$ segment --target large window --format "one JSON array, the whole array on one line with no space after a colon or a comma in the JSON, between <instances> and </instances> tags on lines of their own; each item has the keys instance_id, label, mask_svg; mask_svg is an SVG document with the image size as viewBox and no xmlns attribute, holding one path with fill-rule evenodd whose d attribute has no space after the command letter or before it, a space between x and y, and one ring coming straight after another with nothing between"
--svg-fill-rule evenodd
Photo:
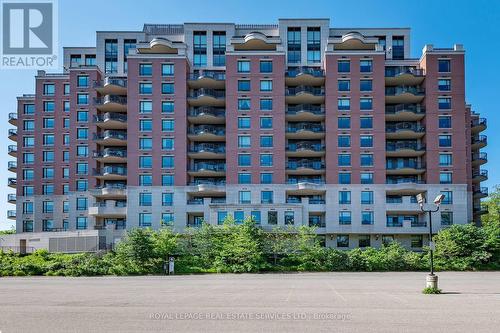
<instances>
[{"instance_id":1,"label":"large window","mask_svg":"<svg viewBox=\"0 0 500 333\"><path fill-rule=\"evenodd\" d=\"M207 36L206 31L193 31L193 58L194 66L199 67L207 66Z\"/></svg>"},{"instance_id":2,"label":"large window","mask_svg":"<svg viewBox=\"0 0 500 333\"><path fill-rule=\"evenodd\" d=\"M321 62L321 44L320 27L307 27L307 62L317 63Z\"/></svg>"},{"instance_id":3,"label":"large window","mask_svg":"<svg viewBox=\"0 0 500 333\"><path fill-rule=\"evenodd\" d=\"M78 230L82 230L87 229L87 217L77 217L76 220L76 229Z\"/></svg>"},{"instance_id":4,"label":"large window","mask_svg":"<svg viewBox=\"0 0 500 333\"><path fill-rule=\"evenodd\" d=\"M373 198L374 196L373 191L362 191L361 194L361 204L373 204Z\"/></svg>"},{"instance_id":5,"label":"large window","mask_svg":"<svg viewBox=\"0 0 500 333\"><path fill-rule=\"evenodd\" d=\"M118 40L116 39L106 39L105 42L105 72L108 73L116 73L118 68Z\"/></svg>"},{"instance_id":6,"label":"large window","mask_svg":"<svg viewBox=\"0 0 500 333\"><path fill-rule=\"evenodd\" d=\"M364 225L372 225L374 222L374 212L372 211L362 211L361 214L361 224Z\"/></svg>"},{"instance_id":7,"label":"large window","mask_svg":"<svg viewBox=\"0 0 500 333\"><path fill-rule=\"evenodd\" d=\"M224 31L214 31L213 34L213 66L225 66L226 62L225 60L226 44L226 32Z\"/></svg>"},{"instance_id":8,"label":"large window","mask_svg":"<svg viewBox=\"0 0 500 333\"><path fill-rule=\"evenodd\" d=\"M340 211L339 214L339 224L342 225L350 225L352 221L351 212L352 211Z\"/></svg>"},{"instance_id":9,"label":"large window","mask_svg":"<svg viewBox=\"0 0 500 333\"><path fill-rule=\"evenodd\" d=\"M443 73L447 73L451 72L451 63L450 59L439 59L438 62L438 72Z\"/></svg>"},{"instance_id":10,"label":"large window","mask_svg":"<svg viewBox=\"0 0 500 333\"><path fill-rule=\"evenodd\" d=\"M287 59L288 63L301 63L301 27L288 27L287 34Z\"/></svg>"},{"instance_id":11,"label":"large window","mask_svg":"<svg viewBox=\"0 0 500 333\"><path fill-rule=\"evenodd\" d=\"M238 60L237 63L237 72L240 73L249 73L250 71L250 61L248 60Z\"/></svg>"},{"instance_id":12,"label":"large window","mask_svg":"<svg viewBox=\"0 0 500 333\"><path fill-rule=\"evenodd\" d=\"M339 204L351 204L351 192L349 191L339 191Z\"/></svg>"},{"instance_id":13,"label":"large window","mask_svg":"<svg viewBox=\"0 0 500 333\"><path fill-rule=\"evenodd\" d=\"M152 214L150 213L139 213L139 226L144 227L148 227L152 226Z\"/></svg>"},{"instance_id":14,"label":"large window","mask_svg":"<svg viewBox=\"0 0 500 333\"><path fill-rule=\"evenodd\" d=\"M251 192L249 191L240 191L239 194L239 203L242 204L250 204L251 202Z\"/></svg>"},{"instance_id":15,"label":"large window","mask_svg":"<svg viewBox=\"0 0 500 333\"><path fill-rule=\"evenodd\" d=\"M273 191L262 191L261 194L261 203L264 204L272 204L273 202Z\"/></svg>"}]
</instances>

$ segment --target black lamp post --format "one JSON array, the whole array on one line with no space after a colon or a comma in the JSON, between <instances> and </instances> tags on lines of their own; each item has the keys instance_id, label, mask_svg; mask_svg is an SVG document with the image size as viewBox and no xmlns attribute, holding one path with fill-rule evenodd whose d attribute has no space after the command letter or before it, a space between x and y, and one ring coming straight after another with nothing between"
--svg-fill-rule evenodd
<instances>
[{"instance_id":1,"label":"black lamp post","mask_svg":"<svg viewBox=\"0 0 500 333\"><path fill-rule=\"evenodd\" d=\"M429 287L437 289L438 285L438 277L434 273L433 253L434 249L432 226L432 213L439 211L441 203L445 196L441 194L436 197L434 201L435 209L424 209L425 197L425 193L421 193L417 195L417 201L420 206L421 212L427 212L429 217L429 236L430 258L430 273L426 279L426 283L427 287Z\"/></svg>"}]
</instances>

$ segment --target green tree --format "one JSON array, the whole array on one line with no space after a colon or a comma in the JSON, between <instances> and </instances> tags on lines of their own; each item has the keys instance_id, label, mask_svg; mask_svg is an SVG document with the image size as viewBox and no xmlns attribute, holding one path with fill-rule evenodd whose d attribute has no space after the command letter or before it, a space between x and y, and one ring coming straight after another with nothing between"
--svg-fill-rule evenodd
<instances>
[{"instance_id":1,"label":"green tree","mask_svg":"<svg viewBox=\"0 0 500 333\"><path fill-rule=\"evenodd\" d=\"M112 269L113 273L118 274L147 274L155 272L159 270L158 262L155 250L155 243L152 236L153 232L150 228L135 228L127 232L126 237L117 244L115 260Z\"/></svg>"}]
</instances>

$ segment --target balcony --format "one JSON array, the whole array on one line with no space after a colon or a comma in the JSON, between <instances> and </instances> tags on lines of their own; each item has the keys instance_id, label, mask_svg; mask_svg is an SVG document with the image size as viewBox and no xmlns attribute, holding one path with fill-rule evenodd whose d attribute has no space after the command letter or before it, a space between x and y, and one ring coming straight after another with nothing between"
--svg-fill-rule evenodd
<instances>
[{"instance_id":1,"label":"balcony","mask_svg":"<svg viewBox=\"0 0 500 333\"><path fill-rule=\"evenodd\" d=\"M385 87L385 94L386 104L400 104L421 103L425 96L425 91L421 88L410 86L400 86L396 87Z\"/></svg>"},{"instance_id":2,"label":"balcony","mask_svg":"<svg viewBox=\"0 0 500 333\"><path fill-rule=\"evenodd\" d=\"M423 69L418 69L413 67L405 66L400 66L394 67L386 67L385 72L385 81L386 85L391 86L406 85L410 86L419 85L424 81L425 75Z\"/></svg>"},{"instance_id":3,"label":"balcony","mask_svg":"<svg viewBox=\"0 0 500 333\"><path fill-rule=\"evenodd\" d=\"M486 130L487 126L487 122L486 118L473 118L471 121L471 130L472 134L476 134Z\"/></svg>"},{"instance_id":4,"label":"balcony","mask_svg":"<svg viewBox=\"0 0 500 333\"><path fill-rule=\"evenodd\" d=\"M225 72L221 71L200 70L188 75L188 84L190 88L195 89L205 88L214 89L224 89L226 77Z\"/></svg>"},{"instance_id":5,"label":"balcony","mask_svg":"<svg viewBox=\"0 0 500 333\"><path fill-rule=\"evenodd\" d=\"M304 160L292 161L288 161L286 169L287 174L294 175L314 175L323 174L325 171L325 163L321 161L314 161L303 159Z\"/></svg>"},{"instance_id":6,"label":"balcony","mask_svg":"<svg viewBox=\"0 0 500 333\"><path fill-rule=\"evenodd\" d=\"M17 172L17 162L15 161L8 161L8 171L15 172L13 173Z\"/></svg>"},{"instance_id":7,"label":"balcony","mask_svg":"<svg viewBox=\"0 0 500 333\"><path fill-rule=\"evenodd\" d=\"M17 185L17 179L12 177L10 178L8 178L8 186L15 189Z\"/></svg>"},{"instance_id":8,"label":"balcony","mask_svg":"<svg viewBox=\"0 0 500 333\"><path fill-rule=\"evenodd\" d=\"M325 97L325 93L324 88L320 87L302 86L298 86L296 87L290 87L286 89L285 99L286 103L291 104L320 104L324 103Z\"/></svg>"},{"instance_id":9,"label":"balcony","mask_svg":"<svg viewBox=\"0 0 500 333\"><path fill-rule=\"evenodd\" d=\"M16 220L16 211L14 210L8 210L7 213L7 218L11 220Z\"/></svg>"},{"instance_id":10,"label":"balcony","mask_svg":"<svg viewBox=\"0 0 500 333\"><path fill-rule=\"evenodd\" d=\"M10 193L9 195L8 193L7 199L8 203L15 204L16 202L16 194L14 194Z\"/></svg>"},{"instance_id":11,"label":"balcony","mask_svg":"<svg viewBox=\"0 0 500 333\"><path fill-rule=\"evenodd\" d=\"M126 163L127 161L127 150L125 149L120 149L106 148L102 150L94 152L93 156L97 159L97 161L104 163Z\"/></svg>"},{"instance_id":12,"label":"balcony","mask_svg":"<svg viewBox=\"0 0 500 333\"><path fill-rule=\"evenodd\" d=\"M488 159L487 158L487 153L485 152L481 152L477 153L473 153L472 156L472 165L475 166L479 166L484 164L487 163Z\"/></svg>"},{"instance_id":13,"label":"balcony","mask_svg":"<svg viewBox=\"0 0 500 333\"><path fill-rule=\"evenodd\" d=\"M8 153L10 156L17 157L17 146L15 145L9 145L8 148Z\"/></svg>"},{"instance_id":14,"label":"balcony","mask_svg":"<svg viewBox=\"0 0 500 333\"><path fill-rule=\"evenodd\" d=\"M388 175L386 179L387 188L386 195L415 195L423 191L420 185L426 184L425 182L416 176L392 176Z\"/></svg>"},{"instance_id":15,"label":"balcony","mask_svg":"<svg viewBox=\"0 0 500 333\"><path fill-rule=\"evenodd\" d=\"M191 124L225 124L225 108L207 107L194 107L196 108L191 108L188 114L188 119Z\"/></svg>"},{"instance_id":16,"label":"balcony","mask_svg":"<svg viewBox=\"0 0 500 333\"><path fill-rule=\"evenodd\" d=\"M225 176L226 168L226 163L210 162L197 162L199 163L194 163L194 166L187 173L192 176L203 177L210 177Z\"/></svg>"},{"instance_id":17,"label":"balcony","mask_svg":"<svg viewBox=\"0 0 500 333\"><path fill-rule=\"evenodd\" d=\"M190 158L203 159L225 159L225 146L226 145L222 144L200 143L190 147L188 155Z\"/></svg>"},{"instance_id":18,"label":"balcony","mask_svg":"<svg viewBox=\"0 0 500 333\"><path fill-rule=\"evenodd\" d=\"M325 116L325 110L322 105L306 104L293 105L295 106L290 105L287 107L286 114L286 120L291 121L320 121L324 120Z\"/></svg>"},{"instance_id":19,"label":"balcony","mask_svg":"<svg viewBox=\"0 0 500 333\"><path fill-rule=\"evenodd\" d=\"M99 179L106 180L126 180L127 178L127 168L124 166L105 166L105 167L98 169L94 169L93 175L97 178Z\"/></svg>"},{"instance_id":20,"label":"balcony","mask_svg":"<svg viewBox=\"0 0 500 333\"><path fill-rule=\"evenodd\" d=\"M188 199L187 201L187 205L203 205L204 203L204 198L191 198L193 199Z\"/></svg>"},{"instance_id":21,"label":"balcony","mask_svg":"<svg viewBox=\"0 0 500 333\"><path fill-rule=\"evenodd\" d=\"M94 141L98 144L104 145L107 146L126 146L127 144L127 134L125 131L111 130L106 130L106 131L99 133L94 133Z\"/></svg>"},{"instance_id":22,"label":"balcony","mask_svg":"<svg viewBox=\"0 0 500 333\"><path fill-rule=\"evenodd\" d=\"M472 182L477 183L485 181L488 179L488 171L486 170L479 170L474 172L473 173L472 178Z\"/></svg>"},{"instance_id":23,"label":"balcony","mask_svg":"<svg viewBox=\"0 0 500 333\"><path fill-rule=\"evenodd\" d=\"M477 150L486 147L487 143L487 136L485 135L480 135L477 137L473 137L472 140L471 149L473 150Z\"/></svg>"},{"instance_id":24,"label":"balcony","mask_svg":"<svg viewBox=\"0 0 500 333\"><path fill-rule=\"evenodd\" d=\"M225 105L225 90L208 89L203 88L197 89L192 91L188 98L188 104L194 107L202 106L206 106L221 107Z\"/></svg>"},{"instance_id":25,"label":"balcony","mask_svg":"<svg viewBox=\"0 0 500 333\"><path fill-rule=\"evenodd\" d=\"M199 178L188 184L192 187L187 193L193 194L197 196L218 196L225 195L226 191L226 186L225 179L217 178Z\"/></svg>"},{"instance_id":26,"label":"balcony","mask_svg":"<svg viewBox=\"0 0 500 333\"><path fill-rule=\"evenodd\" d=\"M109 95L105 95L104 97L94 98L94 104L99 111L106 112L127 112L127 96Z\"/></svg>"},{"instance_id":27,"label":"balcony","mask_svg":"<svg viewBox=\"0 0 500 333\"><path fill-rule=\"evenodd\" d=\"M421 144L414 142L400 141L395 142L386 142L386 157L412 157L421 156L425 154L425 146Z\"/></svg>"},{"instance_id":28,"label":"balcony","mask_svg":"<svg viewBox=\"0 0 500 333\"><path fill-rule=\"evenodd\" d=\"M474 187L473 190L473 195L474 199L479 199L488 197L488 187Z\"/></svg>"},{"instance_id":29,"label":"balcony","mask_svg":"<svg viewBox=\"0 0 500 333\"><path fill-rule=\"evenodd\" d=\"M18 117L17 113L9 113L8 116L8 122L12 125L17 126L17 123Z\"/></svg>"},{"instance_id":30,"label":"balcony","mask_svg":"<svg viewBox=\"0 0 500 333\"><path fill-rule=\"evenodd\" d=\"M324 138L325 134L325 129L321 124L309 123L289 123L286 132L286 139L297 139L301 140L306 139L320 139Z\"/></svg>"},{"instance_id":31,"label":"balcony","mask_svg":"<svg viewBox=\"0 0 500 333\"><path fill-rule=\"evenodd\" d=\"M427 227L427 223L426 221L418 220L410 220L410 226L413 228L423 228ZM405 222L407 221L402 221Z\"/></svg>"},{"instance_id":32,"label":"balcony","mask_svg":"<svg viewBox=\"0 0 500 333\"><path fill-rule=\"evenodd\" d=\"M386 164L386 175L416 175L424 173L426 169L425 164L423 162L410 159L405 159L403 160L398 160L394 161L388 160Z\"/></svg>"},{"instance_id":33,"label":"balcony","mask_svg":"<svg viewBox=\"0 0 500 333\"><path fill-rule=\"evenodd\" d=\"M122 201L107 200L105 201L96 203L92 206L90 206L88 210L88 214L92 216L104 218L122 218L126 217L127 209L126 202Z\"/></svg>"},{"instance_id":34,"label":"balcony","mask_svg":"<svg viewBox=\"0 0 500 333\"><path fill-rule=\"evenodd\" d=\"M200 125L202 126L195 126L190 128L188 132L188 138L192 141L225 141L225 128L220 126Z\"/></svg>"},{"instance_id":35,"label":"balcony","mask_svg":"<svg viewBox=\"0 0 500 333\"><path fill-rule=\"evenodd\" d=\"M386 123L386 139L418 139L422 138L425 134L425 127L414 123L408 122L403 122L399 123L392 124L390 123Z\"/></svg>"},{"instance_id":36,"label":"balcony","mask_svg":"<svg viewBox=\"0 0 500 333\"><path fill-rule=\"evenodd\" d=\"M300 196L317 195L322 195L326 192L324 186L325 182L323 178L319 176L288 176L287 183L292 187L286 191L287 195L296 195Z\"/></svg>"},{"instance_id":37,"label":"balcony","mask_svg":"<svg viewBox=\"0 0 500 333\"><path fill-rule=\"evenodd\" d=\"M323 85L325 81L325 74L323 70L319 68L315 67L298 67L296 68L291 68L286 72L285 81L286 85L291 86L298 86L302 85L315 86Z\"/></svg>"},{"instance_id":38,"label":"balcony","mask_svg":"<svg viewBox=\"0 0 500 333\"><path fill-rule=\"evenodd\" d=\"M300 142L292 143L288 144L286 148L286 156L293 157L320 157L325 155L325 146L320 143L313 143L306 141L302 141L304 142Z\"/></svg>"},{"instance_id":39,"label":"balcony","mask_svg":"<svg viewBox=\"0 0 500 333\"><path fill-rule=\"evenodd\" d=\"M8 132L8 138L13 141L17 141L17 129L9 129Z\"/></svg>"},{"instance_id":40,"label":"balcony","mask_svg":"<svg viewBox=\"0 0 500 333\"><path fill-rule=\"evenodd\" d=\"M396 105L387 105L385 109L385 115L386 121L418 121L424 118L425 114L425 109L419 105L415 104L398 104Z\"/></svg>"},{"instance_id":41,"label":"balcony","mask_svg":"<svg viewBox=\"0 0 500 333\"><path fill-rule=\"evenodd\" d=\"M95 81L94 84L94 89L102 95L127 95L127 79L119 77L107 77L103 80Z\"/></svg>"},{"instance_id":42,"label":"balcony","mask_svg":"<svg viewBox=\"0 0 500 333\"><path fill-rule=\"evenodd\" d=\"M102 129L127 129L127 116L123 114L115 113L110 113L108 112L103 114L94 116L94 122L96 126Z\"/></svg>"},{"instance_id":43,"label":"balcony","mask_svg":"<svg viewBox=\"0 0 500 333\"><path fill-rule=\"evenodd\" d=\"M123 199L127 197L127 188L126 184L118 183L110 183L103 186L96 187L95 189L90 189L90 192L94 197L102 199Z\"/></svg>"}]
</instances>

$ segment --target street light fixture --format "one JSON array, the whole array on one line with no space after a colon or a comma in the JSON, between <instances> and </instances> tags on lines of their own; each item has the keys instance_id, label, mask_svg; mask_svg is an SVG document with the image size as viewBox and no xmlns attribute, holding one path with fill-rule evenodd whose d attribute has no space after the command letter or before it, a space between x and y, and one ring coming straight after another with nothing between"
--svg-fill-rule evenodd
<instances>
[{"instance_id":1,"label":"street light fixture","mask_svg":"<svg viewBox=\"0 0 500 333\"><path fill-rule=\"evenodd\" d=\"M429 236L430 258L430 273L426 279L426 286L429 288L438 289L438 277L434 273L433 253L434 249L434 245L432 237L433 233L432 232L432 213L439 211L441 203L445 197L443 194L438 195L434 200L433 204L434 203L436 207L435 209L424 209L424 205L426 200L425 193L419 193L416 198L422 212L427 212L429 216Z\"/></svg>"}]
</instances>

